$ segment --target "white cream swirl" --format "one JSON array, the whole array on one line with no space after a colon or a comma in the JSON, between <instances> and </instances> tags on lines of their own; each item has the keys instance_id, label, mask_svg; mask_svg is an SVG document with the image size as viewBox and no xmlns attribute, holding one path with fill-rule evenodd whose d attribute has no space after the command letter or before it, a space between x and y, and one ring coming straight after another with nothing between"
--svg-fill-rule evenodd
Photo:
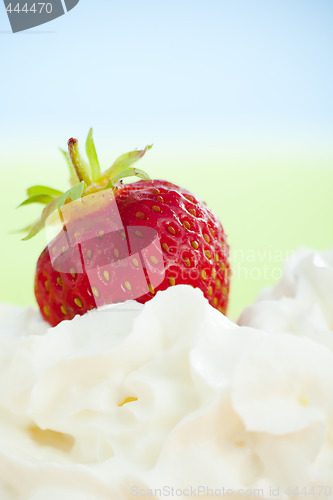
<instances>
[{"instance_id":1,"label":"white cream swirl","mask_svg":"<svg viewBox=\"0 0 333 500\"><path fill-rule=\"evenodd\" d=\"M135 498L164 498L174 487L177 498L189 498L190 489L203 498L211 498L211 490L233 489L235 498L244 491L259 489L261 498L270 498L270 488L280 488L278 498L287 498L283 491L297 485L324 484L332 487L333 446L331 438L333 430L333 353L329 348L301 335L280 334L235 325L210 306L199 290L181 284L158 293L155 298L143 306L133 302L102 308L49 329L33 311L4 306L0 310L0 500L127 500Z\"/></svg>"},{"instance_id":2,"label":"white cream swirl","mask_svg":"<svg viewBox=\"0 0 333 500\"><path fill-rule=\"evenodd\" d=\"M333 251L317 252L312 250L302 249L290 257L285 264L282 278L274 287L261 293L258 301L244 309L238 324L250 326L274 333L287 332L296 335L309 338L315 342L319 343L332 350L333 344Z\"/></svg>"}]
</instances>

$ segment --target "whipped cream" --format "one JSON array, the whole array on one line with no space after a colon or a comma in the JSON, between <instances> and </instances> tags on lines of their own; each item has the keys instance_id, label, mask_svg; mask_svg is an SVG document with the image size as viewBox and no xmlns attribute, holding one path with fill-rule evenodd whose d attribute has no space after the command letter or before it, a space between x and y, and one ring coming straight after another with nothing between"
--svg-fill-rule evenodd
<instances>
[{"instance_id":1,"label":"whipped cream","mask_svg":"<svg viewBox=\"0 0 333 500\"><path fill-rule=\"evenodd\" d=\"M315 332L328 339L331 314L326 297L333 291L332 255L326 256L306 253L287 271L281 283L260 302L244 312L239 327L209 305L200 290L184 285L169 288L144 305L133 302L104 307L50 328L40 318L39 312L10 306L0 306L0 500L127 500L136 498L193 497L207 498L227 496L254 498L278 498L296 498L292 488L326 485L333 496L333 353L330 343L317 339ZM305 332L301 326L290 329L285 318L280 333L270 324L271 310L261 315L260 307L286 300L285 292L296 307L312 305L311 322Z\"/></svg>"},{"instance_id":2,"label":"whipped cream","mask_svg":"<svg viewBox=\"0 0 333 500\"><path fill-rule=\"evenodd\" d=\"M332 350L333 346L333 308L332 304L333 298L333 251L318 252L307 249L302 249L290 257L285 264L282 278L273 288L265 290L261 293L257 302L245 308L239 320L239 324L261 329L273 333L283 333L287 332L297 336L306 337Z\"/></svg>"}]
</instances>

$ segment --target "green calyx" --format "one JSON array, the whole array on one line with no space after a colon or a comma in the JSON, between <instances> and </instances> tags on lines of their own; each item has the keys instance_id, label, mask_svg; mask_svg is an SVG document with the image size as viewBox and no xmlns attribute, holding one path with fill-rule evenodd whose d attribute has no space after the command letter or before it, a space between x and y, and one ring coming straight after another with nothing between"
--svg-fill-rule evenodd
<instances>
[{"instance_id":1,"label":"green calyx","mask_svg":"<svg viewBox=\"0 0 333 500\"><path fill-rule=\"evenodd\" d=\"M41 217L33 224L21 230L29 232L22 240L28 240L35 236L43 228L48 217L56 210L61 209L65 204L98 191L109 189L117 189L117 183L122 179L128 177L135 176L145 180L151 181L151 178L142 170L132 167L133 164L144 156L147 151L152 148L152 145L146 146L145 150L136 150L125 154L116 159L112 166L102 173L93 139L93 132L91 128L86 141L86 152L88 159L88 163L83 160L79 151L77 139L71 138L68 142L68 152L60 150L66 160L70 173L70 183L72 187L65 192L44 186L39 185L28 188L27 193L28 198L19 205L19 207L34 203L38 203L46 205L42 212Z\"/></svg>"}]
</instances>

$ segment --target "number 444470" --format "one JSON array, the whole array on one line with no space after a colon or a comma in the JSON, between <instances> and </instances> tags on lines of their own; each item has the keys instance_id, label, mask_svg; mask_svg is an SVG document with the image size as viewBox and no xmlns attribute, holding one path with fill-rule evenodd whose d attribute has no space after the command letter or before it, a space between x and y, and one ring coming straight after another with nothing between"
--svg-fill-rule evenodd
<instances>
[{"instance_id":1,"label":"number 444470","mask_svg":"<svg viewBox=\"0 0 333 500\"><path fill-rule=\"evenodd\" d=\"M12 12L21 13L28 13L30 12L35 14L38 13L40 14L44 11L48 14L52 13L52 4L50 3L33 3L29 8L27 3L26 3L21 6L19 2L15 5L11 3L10 2L6 8L7 12L12 13Z\"/></svg>"}]
</instances>

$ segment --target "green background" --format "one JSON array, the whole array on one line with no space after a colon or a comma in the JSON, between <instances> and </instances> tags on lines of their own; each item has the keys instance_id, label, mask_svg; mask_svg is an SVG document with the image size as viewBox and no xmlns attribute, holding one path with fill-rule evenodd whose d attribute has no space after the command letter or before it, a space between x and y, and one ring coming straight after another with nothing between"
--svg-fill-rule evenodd
<instances>
[{"instance_id":1,"label":"green background","mask_svg":"<svg viewBox=\"0 0 333 500\"><path fill-rule=\"evenodd\" d=\"M146 170L155 178L166 178L186 187L199 196L218 214L227 233L231 250L233 275L229 316L235 320L243 307L255 299L259 291L277 280L283 259L293 250L301 246L323 249L332 246L333 205L332 200L333 172L329 163L318 165L316 159L282 156L272 159L272 155L247 151L227 156L212 148L203 155L201 151L193 151L189 145L180 151L162 150L156 143L153 148L140 163L140 167ZM63 190L67 185L67 169L59 152L54 148L46 159L35 154L35 162L28 154L21 165L14 165L9 169L6 182L16 189L4 189L1 198L1 213L5 215L1 229L2 257L0 264L0 274L2 278L2 286L0 290L0 301L26 305L34 304L33 281L36 261L46 242L44 232L28 242L21 242L21 235L7 233L31 222L41 210L41 205L15 208L25 198L25 188L38 183L50 185ZM122 151L101 145L101 156L109 159L104 162L104 168Z\"/></svg>"}]
</instances>

